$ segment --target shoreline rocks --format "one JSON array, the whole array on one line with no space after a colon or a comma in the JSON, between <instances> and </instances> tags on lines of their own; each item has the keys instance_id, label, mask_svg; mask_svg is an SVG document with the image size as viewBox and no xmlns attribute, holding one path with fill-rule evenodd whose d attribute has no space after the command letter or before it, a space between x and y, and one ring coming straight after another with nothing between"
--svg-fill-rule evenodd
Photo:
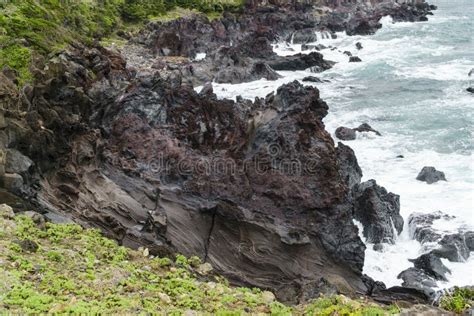
<instances>
[{"instance_id":1,"label":"shoreline rocks","mask_svg":"<svg viewBox=\"0 0 474 316\"><path fill-rule=\"evenodd\" d=\"M425 168L424 166L418 175L417 174L416 180L426 182L429 184L431 184L435 183L439 181L447 181L444 173L440 171L436 170L437 169L433 167L429 167L425 166Z\"/></svg>"}]
</instances>

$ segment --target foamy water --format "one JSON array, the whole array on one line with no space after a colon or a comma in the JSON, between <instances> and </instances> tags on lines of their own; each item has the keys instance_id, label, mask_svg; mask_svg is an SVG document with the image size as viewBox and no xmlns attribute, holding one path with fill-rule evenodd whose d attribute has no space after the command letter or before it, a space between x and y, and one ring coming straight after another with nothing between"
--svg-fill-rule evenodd
<instances>
[{"instance_id":1,"label":"foamy water","mask_svg":"<svg viewBox=\"0 0 474 316\"><path fill-rule=\"evenodd\" d=\"M337 142L333 133L338 126L355 127L365 122L382 133L382 138L369 133L358 134L356 140L344 142L354 149L364 174L363 180L374 179L388 190L401 195L401 213L406 223L409 215L414 212L429 213L438 210L457 217L452 221L436 221L434 227L444 234L455 232L460 228L474 230L474 190L473 129L474 97L464 90L470 85L474 87L474 78L469 78L468 73L474 66L474 46L472 36L474 32L474 6L465 0L439 0L434 2L440 8L428 22L416 23L393 23L389 17L383 19L383 28L373 36L348 36L339 33L337 39L320 38L319 44L337 47L335 51L329 48L322 51L326 59L338 62L333 68L323 73L315 74L308 71L278 72L284 77L275 81L260 80L236 85L214 84L214 90L220 98L235 98L238 94L245 98L263 97L285 83L313 75L331 82L314 84L321 90L321 96L330 106L329 114L325 119L326 128ZM382 255L372 250L372 245L367 246L364 272L376 279L385 282L387 286L400 285L402 281L396 277L403 270L414 265L408 261L429 250L410 238L406 225L395 245L385 245ZM474 285L474 253L466 263L456 263L442 260L452 272L447 282L438 282L440 288L456 285ZM422 166L433 166L445 173L448 181L429 185L415 179ZM279 55L290 55L301 52L301 45L289 45L280 43L273 48ZM342 53L347 50L362 59L362 63L348 63L349 57ZM355 42L361 42L364 48L359 51L355 48ZM405 158L396 158L400 154Z\"/></svg>"}]
</instances>

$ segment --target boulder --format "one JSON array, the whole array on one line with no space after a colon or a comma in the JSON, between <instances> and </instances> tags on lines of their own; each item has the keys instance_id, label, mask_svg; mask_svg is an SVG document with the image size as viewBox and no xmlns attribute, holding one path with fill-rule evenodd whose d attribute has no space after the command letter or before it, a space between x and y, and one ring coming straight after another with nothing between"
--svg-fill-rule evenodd
<instances>
[{"instance_id":1,"label":"boulder","mask_svg":"<svg viewBox=\"0 0 474 316\"><path fill-rule=\"evenodd\" d=\"M304 82L323 83L324 82L323 80L317 77L313 76L308 76L306 77L305 77L301 80Z\"/></svg>"},{"instance_id":2,"label":"boulder","mask_svg":"<svg viewBox=\"0 0 474 316\"><path fill-rule=\"evenodd\" d=\"M467 92L474 93L474 87L468 87L466 90Z\"/></svg>"},{"instance_id":3,"label":"boulder","mask_svg":"<svg viewBox=\"0 0 474 316\"><path fill-rule=\"evenodd\" d=\"M450 274L451 272L441 261L439 257L432 252L424 254L417 258L418 259L409 260L414 263L414 267L423 271L428 275L436 280L447 281L446 274Z\"/></svg>"},{"instance_id":4,"label":"boulder","mask_svg":"<svg viewBox=\"0 0 474 316\"><path fill-rule=\"evenodd\" d=\"M348 55L346 56L352 57L352 53L349 51L344 51L343 54Z\"/></svg>"},{"instance_id":5,"label":"boulder","mask_svg":"<svg viewBox=\"0 0 474 316\"><path fill-rule=\"evenodd\" d=\"M355 193L354 218L363 224L363 234L369 243L394 243L397 236L402 231L404 222L403 217L399 214L400 210L400 203L398 195L386 191L386 189L378 185L375 180L369 180L357 186Z\"/></svg>"},{"instance_id":6,"label":"boulder","mask_svg":"<svg viewBox=\"0 0 474 316\"><path fill-rule=\"evenodd\" d=\"M355 140L356 138L356 133L353 129L345 127L338 127L335 132L335 136L339 139L344 140Z\"/></svg>"},{"instance_id":7,"label":"boulder","mask_svg":"<svg viewBox=\"0 0 474 316\"><path fill-rule=\"evenodd\" d=\"M2 217L8 219L13 219L15 215L12 208L9 205L5 204L0 204L0 217Z\"/></svg>"},{"instance_id":8,"label":"boulder","mask_svg":"<svg viewBox=\"0 0 474 316\"><path fill-rule=\"evenodd\" d=\"M419 269L413 267L407 269L400 273L397 277L398 278L403 280L402 286L404 287L416 289L424 293L428 297L434 297L436 291L433 289L437 287L436 281L423 271Z\"/></svg>"},{"instance_id":9,"label":"boulder","mask_svg":"<svg viewBox=\"0 0 474 316\"><path fill-rule=\"evenodd\" d=\"M413 213L409 216L408 221L408 225L410 236L414 239L418 241L423 244L428 243L432 243L440 240L442 236L441 233L432 228L434 221L442 219L445 220L451 220L455 217L443 213L440 211L425 214L423 213Z\"/></svg>"},{"instance_id":10,"label":"boulder","mask_svg":"<svg viewBox=\"0 0 474 316\"><path fill-rule=\"evenodd\" d=\"M363 48L363 47L361 43L359 42L358 41L355 45L358 50L364 49Z\"/></svg>"},{"instance_id":11,"label":"boulder","mask_svg":"<svg viewBox=\"0 0 474 316\"><path fill-rule=\"evenodd\" d=\"M334 64L334 62L323 59L323 55L317 52L312 52L308 54L299 54L288 56L275 56L267 61L268 65L273 69L279 71L288 71L305 70L311 68L311 72L320 72L331 68Z\"/></svg>"},{"instance_id":12,"label":"boulder","mask_svg":"<svg viewBox=\"0 0 474 316\"><path fill-rule=\"evenodd\" d=\"M32 160L24 155L22 153L15 149L7 149L6 152L6 158L5 171L8 173L16 173L20 174L28 171L30 167L34 164Z\"/></svg>"},{"instance_id":13,"label":"boulder","mask_svg":"<svg viewBox=\"0 0 474 316\"><path fill-rule=\"evenodd\" d=\"M359 126L360 127L354 128L355 131L360 132L372 132L376 134L377 136L381 136L381 133L374 129L368 124L366 123L364 123Z\"/></svg>"},{"instance_id":14,"label":"boulder","mask_svg":"<svg viewBox=\"0 0 474 316\"><path fill-rule=\"evenodd\" d=\"M18 174L14 173L5 173L3 176L2 183L3 188L4 188L11 192L15 193L19 193L22 187L24 182L22 176Z\"/></svg>"},{"instance_id":15,"label":"boulder","mask_svg":"<svg viewBox=\"0 0 474 316\"><path fill-rule=\"evenodd\" d=\"M439 181L447 181L444 173L435 169L434 167L425 166L420 172L416 178L419 181L423 181L428 183L429 184L435 183Z\"/></svg>"},{"instance_id":16,"label":"boulder","mask_svg":"<svg viewBox=\"0 0 474 316\"><path fill-rule=\"evenodd\" d=\"M446 235L438 242L439 246L440 247L432 251L433 254L439 257L445 258L453 262L462 262L466 261L469 257L470 253L470 249L468 248L464 234L462 232L458 233Z\"/></svg>"},{"instance_id":17,"label":"boulder","mask_svg":"<svg viewBox=\"0 0 474 316\"><path fill-rule=\"evenodd\" d=\"M362 60L357 56L352 56L349 58L349 62L362 62Z\"/></svg>"}]
</instances>

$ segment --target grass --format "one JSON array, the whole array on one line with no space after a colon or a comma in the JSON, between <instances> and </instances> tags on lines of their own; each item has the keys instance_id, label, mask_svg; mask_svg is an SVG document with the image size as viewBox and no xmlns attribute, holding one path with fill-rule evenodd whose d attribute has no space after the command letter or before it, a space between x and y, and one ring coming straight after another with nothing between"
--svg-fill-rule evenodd
<instances>
[{"instance_id":1,"label":"grass","mask_svg":"<svg viewBox=\"0 0 474 316\"><path fill-rule=\"evenodd\" d=\"M467 288L463 288L455 287L453 291L443 296L440 301L440 307L446 310L454 312L460 314L465 311L472 307L474 303L474 290Z\"/></svg>"},{"instance_id":2,"label":"grass","mask_svg":"<svg viewBox=\"0 0 474 316\"><path fill-rule=\"evenodd\" d=\"M67 314L156 314L181 315L190 310L205 315L232 315L255 314L290 315L386 315L397 312L393 308L380 306L365 300L352 300L341 295L319 298L308 304L290 307L278 302L270 292L254 288L233 287L222 277L209 275L204 279L197 271L202 262L196 257L187 258L181 255L171 258L149 257L147 249L132 250L118 245L115 241L105 238L97 229L83 229L80 225L68 224L34 223L30 217L18 215L13 218L0 214L0 314L40 314L44 313Z\"/></svg>"}]
</instances>

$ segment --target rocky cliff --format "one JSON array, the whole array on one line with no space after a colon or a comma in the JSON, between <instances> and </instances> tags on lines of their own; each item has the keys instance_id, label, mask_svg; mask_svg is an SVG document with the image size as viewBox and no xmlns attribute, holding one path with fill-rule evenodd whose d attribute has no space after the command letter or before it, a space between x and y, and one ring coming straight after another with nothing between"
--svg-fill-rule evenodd
<instances>
[{"instance_id":1,"label":"rocky cliff","mask_svg":"<svg viewBox=\"0 0 474 316\"><path fill-rule=\"evenodd\" d=\"M342 28L355 33L373 32L378 26L366 21L367 16L376 21L384 14L415 17L425 16L430 7L394 6L378 6L354 17L338 10L315 19L314 8L307 5L294 8L268 6L255 8L253 14L238 16L226 15L220 20L212 21L196 16L162 24L151 24L131 41L158 59L129 64L121 53L101 47L77 45L55 55L45 62L36 62L35 83L17 88L14 71L6 69L0 74L0 175L1 181L0 200L11 205L18 211L35 208L54 221L73 220L86 226L98 227L125 246L148 248L152 254L169 255L179 253L198 256L234 282L273 290L281 300L288 302L304 301L321 293L371 294L376 292L383 297L383 287L362 274L365 247L353 222L355 213L367 225L377 225L365 233L381 241L393 238L393 229L385 227L394 219L401 225L398 213L398 197L372 183L360 184L361 173L352 150L344 145L335 146L322 121L328 110L317 89L294 82L285 85L262 100L218 100L209 84L198 94L191 85L219 78L227 82L241 82L264 74L275 75L275 69L293 69L315 67L319 72L332 66L319 53L282 58L271 53L270 42L317 29L338 30ZM195 57L198 53L206 53L210 56L200 63L180 57Z\"/></svg>"}]
</instances>

